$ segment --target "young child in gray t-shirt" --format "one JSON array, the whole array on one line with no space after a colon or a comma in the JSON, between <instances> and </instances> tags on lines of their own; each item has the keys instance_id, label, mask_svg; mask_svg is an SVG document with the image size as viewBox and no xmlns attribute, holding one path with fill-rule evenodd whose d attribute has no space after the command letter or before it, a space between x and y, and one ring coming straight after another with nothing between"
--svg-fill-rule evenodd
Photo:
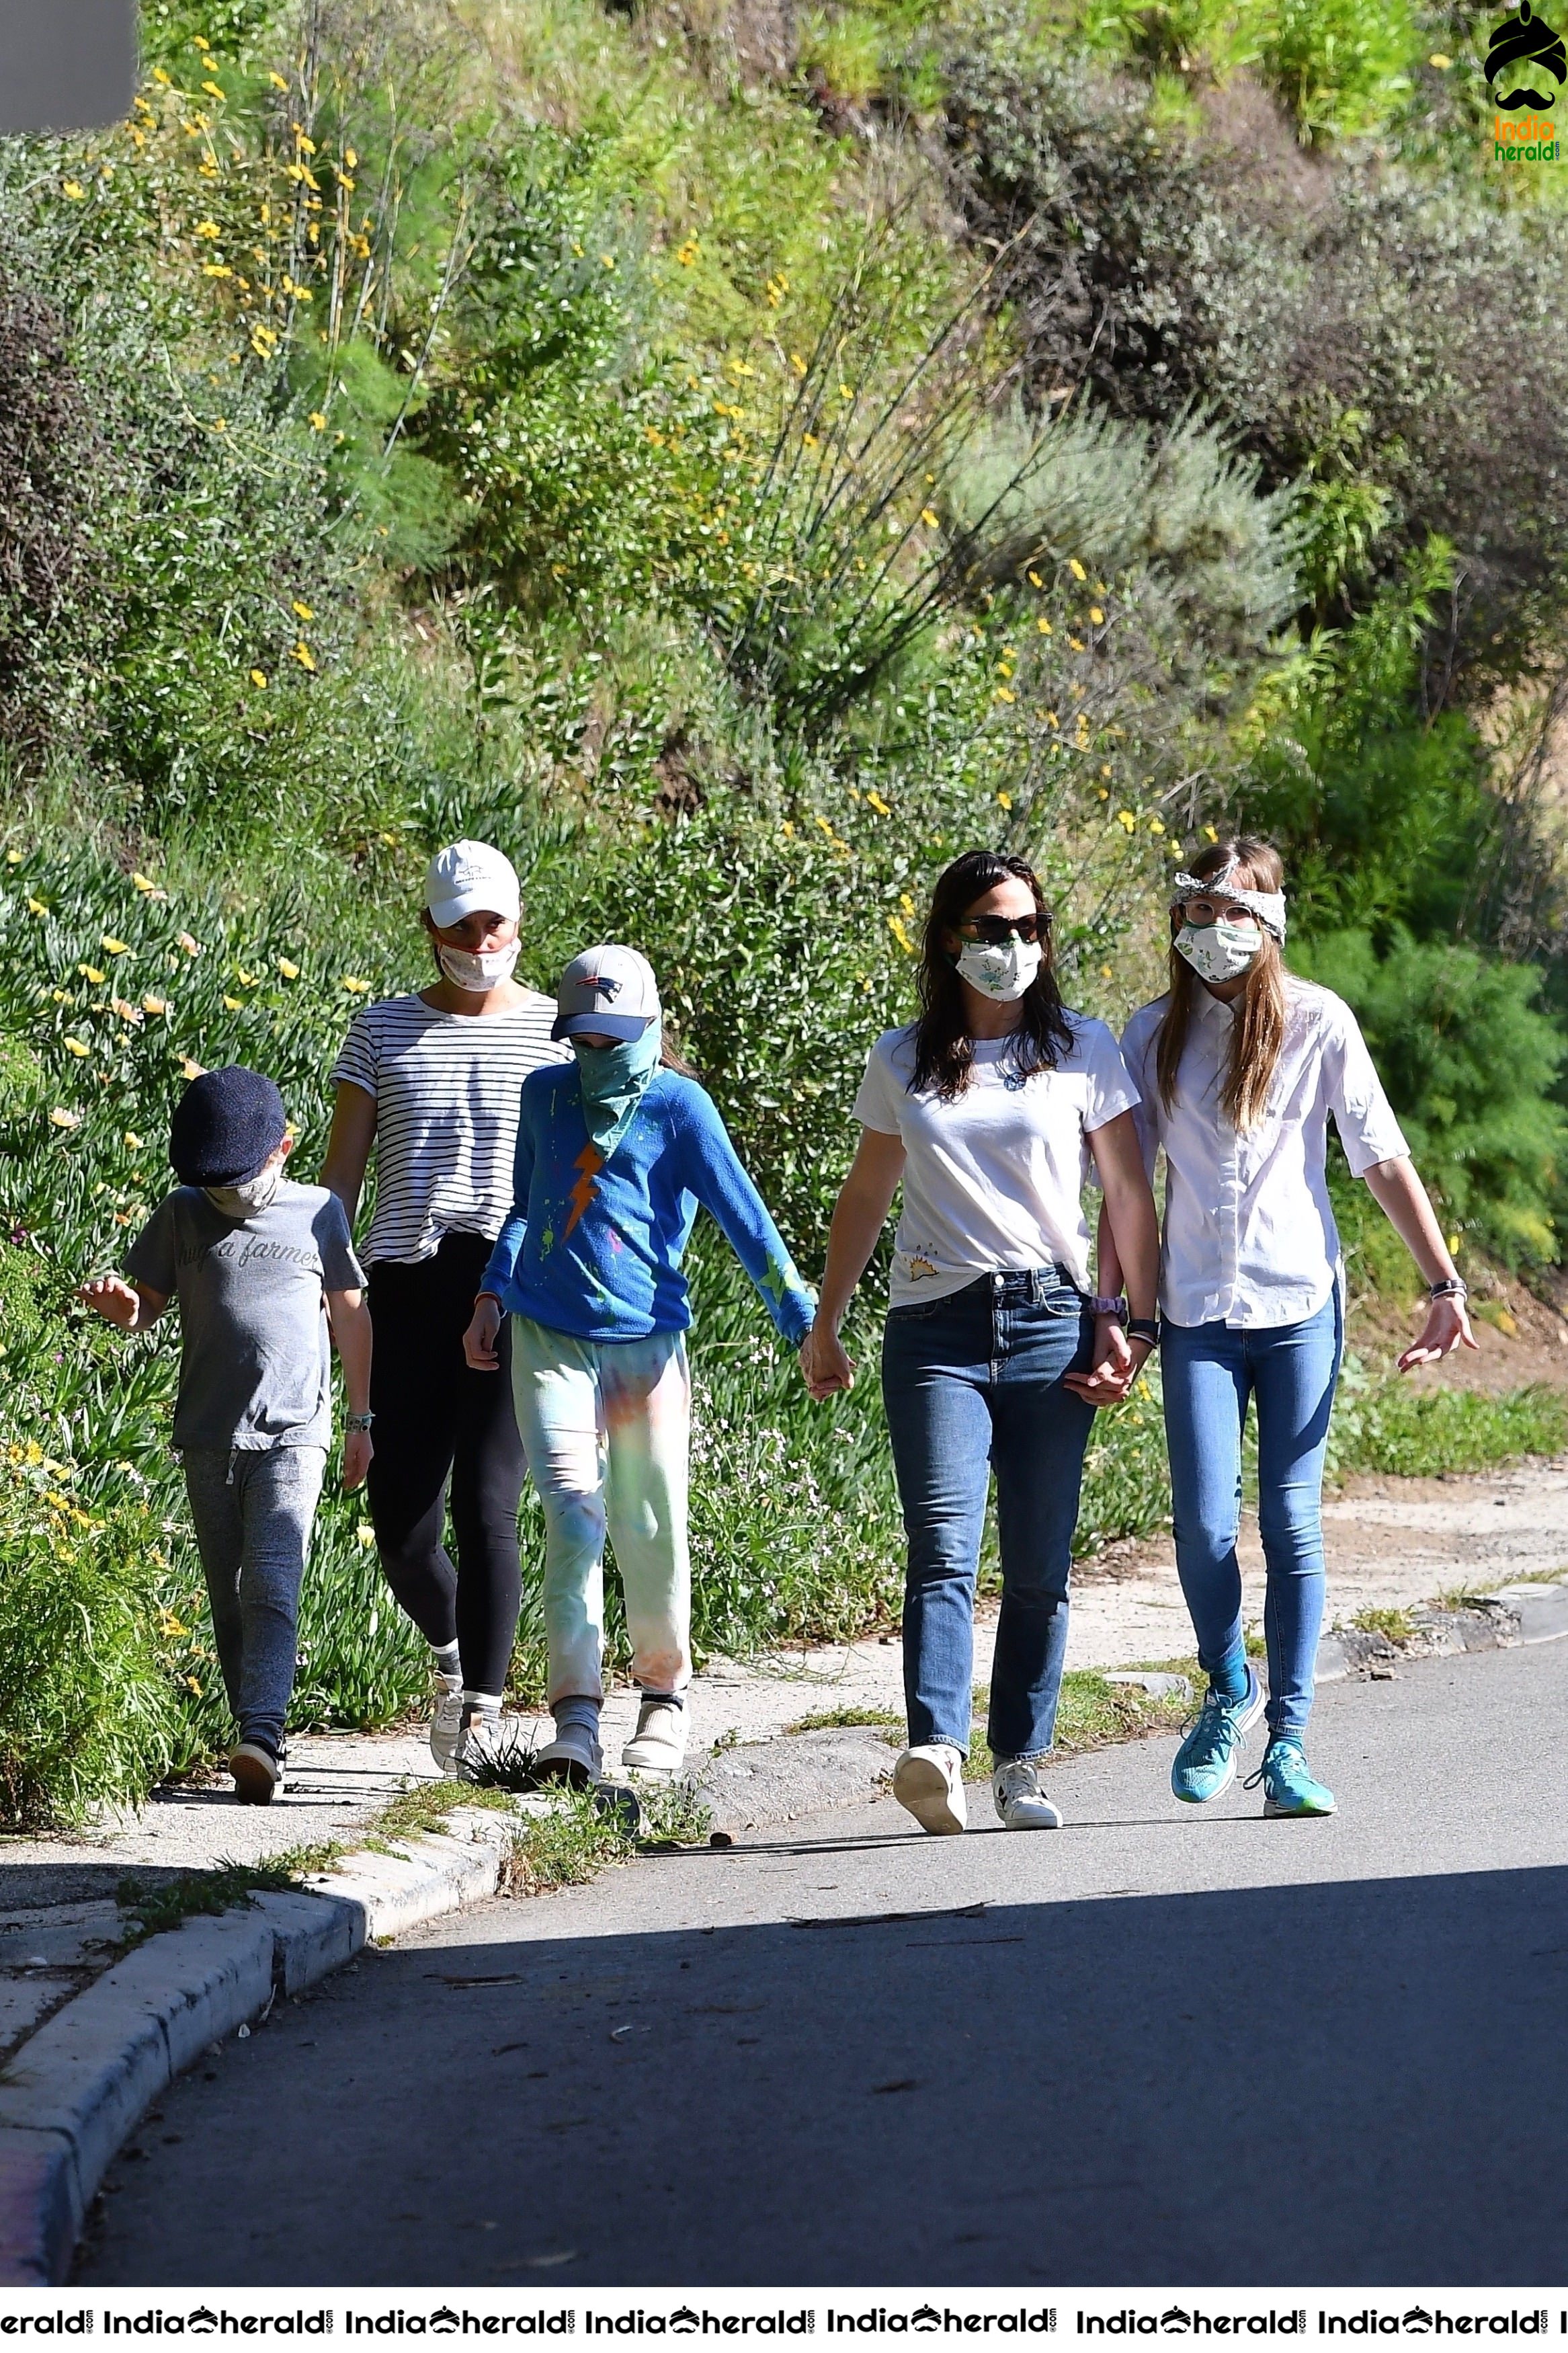
<instances>
[{"instance_id":1,"label":"young child in gray t-shirt","mask_svg":"<svg viewBox=\"0 0 1568 2353\"><path fill-rule=\"evenodd\" d=\"M331 1341L343 1360L347 1405L343 1484L358 1487L371 1461L369 1389L372 1326L344 1209L333 1193L284 1178L290 1145L281 1097L271 1080L237 1065L194 1079L174 1112L169 1150L181 1187L160 1203L126 1256L128 1282L110 1274L88 1282L78 1295L100 1316L128 1332L146 1329L177 1294L183 1352L173 1440L182 1462L210 1601L220 1668L240 1736L228 1761L241 1801L268 1803L280 1781L284 1727L296 1670L298 1603L308 1545L331 1438Z\"/></svg>"}]
</instances>

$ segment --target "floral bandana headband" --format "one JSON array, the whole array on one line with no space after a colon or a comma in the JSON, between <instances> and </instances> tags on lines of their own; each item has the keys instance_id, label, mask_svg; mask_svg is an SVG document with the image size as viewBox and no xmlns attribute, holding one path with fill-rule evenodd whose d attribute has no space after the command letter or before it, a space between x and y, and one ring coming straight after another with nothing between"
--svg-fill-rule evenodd
<instances>
[{"instance_id":1,"label":"floral bandana headband","mask_svg":"<svg viewBox=\"0 0 1568 2353\"><path fill-rule=\"evenodd\" d=\"M1231 885L1227 878L1237 870L1236 860L1216 875L1200 879L1182 871L1174 876L1172 904L1179 906L1191 897L1221 898L1242 905L1257 916L1277 940L1284 940L1287 925L1286 904L1284 892L1267 892Z\"/></svg>"}]
</instances>

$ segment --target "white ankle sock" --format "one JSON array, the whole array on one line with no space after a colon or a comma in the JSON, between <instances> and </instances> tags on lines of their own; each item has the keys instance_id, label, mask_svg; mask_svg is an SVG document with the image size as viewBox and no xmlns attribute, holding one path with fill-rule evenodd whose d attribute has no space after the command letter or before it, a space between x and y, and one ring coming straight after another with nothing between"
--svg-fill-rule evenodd
<instances>
[{"instance_id":1,"label":"white ankle sock","mask_svg":"<svg viewBox=\"0 0 1568 2353\"><path fill-rule=\"evenodd\" d=\"M499 1717L501 1708L501 1695L487 1694L464 1687L462 1694L465 1709L474 1715L493 1718Z\"/></svg>"},{"instance_id":2,"label":"white ankle sock","mask_svg":"<svg viewBox=\"0 0 1568 2353\"><path fill-rule=\"evenodd\" d=\"M461 1689L461 1674L458 1644L455 1641L445 1649L431 1645L431 1658L434 1671L449 1694Z\"/></svg>"}]
</instances>

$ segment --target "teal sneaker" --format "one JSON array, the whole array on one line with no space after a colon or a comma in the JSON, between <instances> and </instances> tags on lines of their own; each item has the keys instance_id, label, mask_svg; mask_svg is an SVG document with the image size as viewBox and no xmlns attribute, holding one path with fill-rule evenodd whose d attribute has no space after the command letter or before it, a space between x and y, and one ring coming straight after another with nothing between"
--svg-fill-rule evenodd
<instances>
[{"instance_id":1,"label":"teal sneaker","mask_svg":"<svg viewBox=\"0 0 1568 2353\"><path fill-rule=\"evenodd\" d=\"M1173 1765L1171 1780L1173 1796L1180 1801L1194 1804L1204 1803L1222 1794L1235 1779L1239 1751L1247 1731L1259 1720L1265 1703L1258 1679L1249 1664L1246 1694L1241 1699L1228 1699L1210 1685L1196 1719L1183 1742Z\"/></svg>"},{"instance_id":2,"label":"teal sneaker","mask_svg":"<svg viewBox=\"0 0 1568 2353\"><path fill-rule=\"evenodd\" d=\"M1300 1740L1292 1736L1271 1736L1260 1767L1243 1786L1250 1789L1261 1784L1264 1790L1264 1814L1266 1818L1307 1818L1330 1816L1337 1810L1333 1792L1312 1778Z\"/></svg>"}]
</instances>

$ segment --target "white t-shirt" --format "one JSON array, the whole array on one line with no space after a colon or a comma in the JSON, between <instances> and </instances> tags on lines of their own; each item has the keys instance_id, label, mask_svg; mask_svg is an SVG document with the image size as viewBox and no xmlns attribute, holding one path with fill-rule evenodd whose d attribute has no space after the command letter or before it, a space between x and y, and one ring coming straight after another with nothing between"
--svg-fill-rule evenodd
<instances>
[{"instance_id":1,"label":"white t-shirt","mask_svg":"<svg viewBox=\"0 0 1568 2353\"><path fill-rule=\"evenodd\" d=\"M416 1262L435 1255L446 1233L463 1232L495 1240L512 1203L514 1155L521 1082L542 1063L570 1060L570 1048L551 1041L554 1000L530 990L523 1002L503 1014L460 1016L431 1008L416 993L379 1001L360 1010L351 1025L331 1075L333 1083L351 1082L376 1102L376 1201L361 1254L367 1264L386 1260Z\"/></svg>"},{"instance_id":2,"label":"white t-shirt","mask_svg":"<svg viewBox=\"0 0 1568 2353\"><path fill-rule=\"evenodd\" d=\"M1185 1328L1215 1322L1268 1330L1307 1319L1325 1304L1334 1285L1342 1254L1325 1176L1327 1122L1332 1113L1353 1176L1409 1152L1350 1006L1325 988L1289 976L1284 1038L1263 1118L1247 1133L1237 1133L1218 1101L1228 1071L1234 1018L1232 1007L1200 989L1176 1077L1174 1102L1167 1113L1156 1079L1159 1035L1169 999L1163 997L1134 1014L1124 1033L1123 1052L1142 1095L1136 1121L1150 1176L1162 1146L1168 1164L1160 1303L1169 1321Z\"/></svg>"},{"instance_id":3,"label":"white t-shirt","mask_svg":"<svg viewBox=\"0 0 1568 2353\"><path fill-rule=\"evenodd\" d=\"M890 1294L892 1307L942 1298L990 1272L1063 1264L1078 1287L1087 1291L1090 1237L1080 1198L1091 1166L1086 1137L1136 1104L1139 1099L1111 1031L1100 1020L1068 1013L1073 1045L1056 1069L1020 1077L1012 1039L976 1041L968 1087L950 1103L931 1092L910 1092L915 1050L913 1027L883 1034L875 1046L854 1109L865 1127L900 1137L906 1151L902 1209L896 1237Z\"/></svg>"}]
</instances>

